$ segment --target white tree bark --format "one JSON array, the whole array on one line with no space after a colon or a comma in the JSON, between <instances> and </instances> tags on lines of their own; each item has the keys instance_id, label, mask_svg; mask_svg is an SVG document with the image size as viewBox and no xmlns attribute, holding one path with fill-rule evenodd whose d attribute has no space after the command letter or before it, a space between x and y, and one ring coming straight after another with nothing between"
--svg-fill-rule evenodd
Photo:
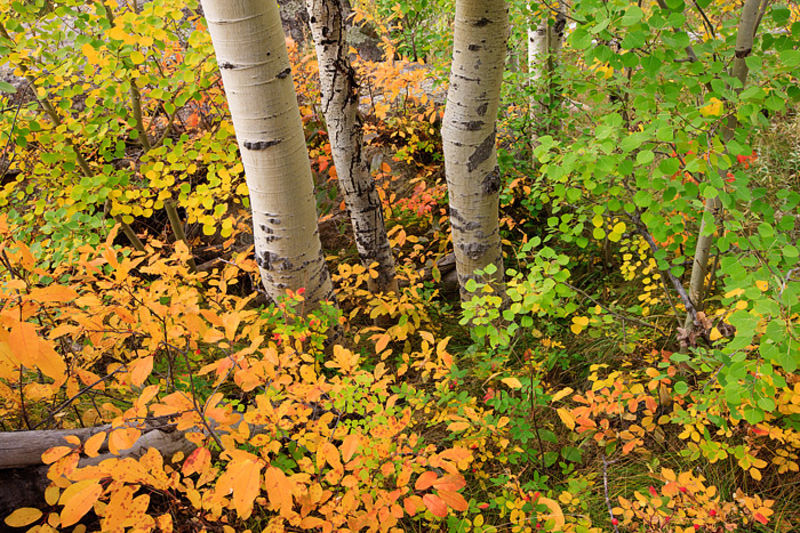
<instances>
[{"instance_id":1,"label":"white tree bark","mask_svg":"<svg viewBox=\"0 0 800 533\"><path fill-rule=\"evenodd\" d=\"M531 24L528 28L528 68L530 83L540 92L531 95L529 102L529 116L533 129L531 135L531 143L534 148L537 144L540 131L548 129L550 119L549 115L555 107L552 100L558 98L554 81L554 75L563 41L564 32L566 24L566 18L563 12L558 11L553 21L548 17L542 18L538 25ZM540 96L541 92L546 92L548 96L548 105L544 105L543 100ZM539 126L545 120L545 129Z\"/></svg>"},{"instance_id":2,"label":"white tree bark","mask_svg":"<svg viewBox=\"0 0 800 533\"><path fill-rule=\"evenodd\" d=\"M311 310L324 300L334 300L331 279L321 249L311 171L282 27L276 0L201 0L219 65L247 179L253 219L256 258L267 295L274 300L290 289L306 288L304 312Z\"/></svg>"},{"instance_id":3,"label":"white tree bark","mask_svg":"<svg viewBox=\"0 0 800 533\"><path fill-rule=\"evenodd\" d=\"M378 278L371 281L371 290L381 292L396 291L395 266L385 227L382 205L367 163L362 157L362 125L357 113L359 96L355 73L349 58L343 13L347 7L339 0L306 0L310 24L318 58L322 99L322 106L331 145L332 155L340 185L351 220L356 244L362 262L366 267L377 261Z\"/></svg>"},{"instance_id":4,"label":"white tree bark","mask_svg":"<svg viewBox=\"0 0 800 533\"><path fill-rule=\"evenodd\" d=\"M496 123L509 29L508 11L504 0L456 0L456 10L453 59L445 114L442 129L446 176L449 194L451 229L462 300L470 298L464 287L468 279L475 278L475 270L484 269L492 263L497 269L495 273L480 280L488 282L498 289L502 288L503 268L498 219L498 194L501 183L495 148Z\"/></svg>"},{"instance_id":5,"label":"white tree bark","mask_svg":"<svg viewBox=\"0 0 800 533\"><path fill-rule=\"evenodd\" d=\"M731 74L741 82L741 87L736 91L740 93L746 83L749 70L745 60L751 53L759 19L758 13L761 0L746 0L743 7L739 25ZM711 247L714 239L714 234L705 235L705 216L701 221L693 261L688 296L697 311L702 311L703 307L702 303L705 280L708 270L708 265ZM710 214L715 221L720 219L722 207L719 195L706 201L704 212ZM733 113L721 128L721 135L723 142L728 142L734 137L736 126L736 119ZM689 329L692 325L693 319L689 314L684 322L684 328ZM727 172L720 169L720 174L723 178Z\"/></svg>"}]
</instances>

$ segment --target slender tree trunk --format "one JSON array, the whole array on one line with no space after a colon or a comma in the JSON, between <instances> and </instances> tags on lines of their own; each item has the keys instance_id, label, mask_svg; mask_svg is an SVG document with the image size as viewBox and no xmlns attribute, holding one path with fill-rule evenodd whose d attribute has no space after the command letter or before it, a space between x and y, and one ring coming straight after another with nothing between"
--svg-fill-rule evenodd
<instances>
[{"instance_id":1,"label":"slender tree trunk","mask_svg":"<svg viewBox=\"0 0 800 533\"><path fill-rule=\"evenodd\" d=\"M531 95L529 103L529 116L532 126L531 143L534 148L538 144L537 140L540 132L550 130L552 123L551 115L557 107L559 97L554 77L562 44L566 22L566 17L561 9L555 13L555 18L551 20L549 16L542 19L537 26L530 25L528 29L528 70L530 77L530 82L538 91ZM543 121L545 128L540 127Z\"/></svg>"},{"instance_id":2,"label":"slender tree trunk","mask_svg":"<svg viewBox=\"0 0 800 533\"><path fill-rule=\"evenodd\" d=\"M322 98L322 108L327 125L333 158L339 182L352 223L356 244L362 263L366 266L377 263L378 278L371 281L371 290L379 292L396 291L395 264L385 227L382 205L367 163L362 157L362 123L357 113L359 96L355 73L349 59L343 14L346 8L340 0L306 0L313 39L315 43L319 66Z\"/></svg>"},{"instance_id":3,"label":"slender tree trunk","mask_svg":"<svg viewBox=\"0 0 800 533\"><path fill-rule=\"evenodd\" d=\"M508 12L504 0L456 0L456 10L453 60L445 114L442 129L446 176L449 194L451 228L462 300L471 297L464 287L469 278L476 278L475 271L493 264L496 268L495 273L478 280L489 282L496 289L502 289L503 268L498 219L498 194L501 182L495 145L496 121L505 60L509 26Z\"/></svg>"},{"instance_id":4,"label":"slender tree trunk","mask_svg":"<svg viewBox=\"0 0 800 533\"><path fill-rule=\"evenodd\" d=\"M743 8L737 33L734 59L731 74L741 82L741 87L736 91L740 93L745 84L749 70L746 63L746 59L751 53L759 17L759 6L762 0L746 0ZM689 288L689 298L698 312L703 309L702 303L704 284L708 269L708 261L714 238L714 233L706 235L706 216L701 222L695 250ZM710 214L715 224L721 219L722 206L718 195L706 201L704 212ZM731 114L729 118L723 125L721 129L721 137L725 144L733 138L737 124L735 115ZM691 316L687 315L684 325L684 329L688 329L694 324ZM724 177L725 171L719 173Z\"/></svg>"},{"instance_id":5,"label":"slender tree trunk","mask_svg":"<svg viewBox=\"0 0 800 533\"><path fill-rule=\"evenodd\" d=\"M267 295L274 300L290 289L306 288L306 311L312 310L322 301L334 299L330 277L321 249L312 177L285 41L276 0L201 0L219 65L247 179L253 219L256 258Z\"/></svg>"}]
</instances>

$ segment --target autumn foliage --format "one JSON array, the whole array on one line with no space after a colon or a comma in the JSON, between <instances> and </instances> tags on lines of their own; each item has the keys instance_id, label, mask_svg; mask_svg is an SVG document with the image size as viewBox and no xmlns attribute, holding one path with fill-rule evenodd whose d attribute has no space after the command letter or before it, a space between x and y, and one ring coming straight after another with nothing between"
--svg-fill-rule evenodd
<instances>
[{"instance_id":1,"label":"autumn foliage","mask_svg":"<svg viewBox=\"0 0 800 533\"><path fill-rule=\"evenodd\" d=\"M513 32L497 136L505 283L503 294L472 279L464 288L473 298L461 304L455 287L440 134L453 3L449 0L353 2L352 25L372 43L369 49L353 36L365 136L364 155L381 196L400 289L389 295L368 290L377 270L358 262L319 104L317 61L308 42L287 41L315 184L320 231L338 302L306 313L303 288L276 302L264 298L252 249L248 192L209 36L195 0L151 2L136 10L124 2L0 2L0 49L16 85L0 79L5 103L0 113L0 423L4 437L34 429L72 432L35 459L47 472L37 501L0 516L9 531L399 531L620 533L791 532L800 527L800 494L793 480L800 468L800 214L800 123L797 119L800 13L794 3L765 2L744 88L730 74L741 2L667 0L663 2L573 1L559 69L549 80L547 135L527 109L541 92L521 61L528 22L553 14L548 6L509 1ZM691 274L701 223L714 243L693 318L682 292ZM181 239L170 216L178 217L186 232ZM722 207L716 214L704 210L716 198ZM127 230L144 244L137 252Z\"/></svg>"}]
</instances>

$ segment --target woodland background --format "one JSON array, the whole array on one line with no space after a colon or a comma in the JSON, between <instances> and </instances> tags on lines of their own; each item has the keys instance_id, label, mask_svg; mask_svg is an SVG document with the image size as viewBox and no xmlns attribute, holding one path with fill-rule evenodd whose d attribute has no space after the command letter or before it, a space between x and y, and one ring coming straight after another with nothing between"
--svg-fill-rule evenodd
<instances>
[{"instance_id":1,"label":"woodland background","mask_svg":"<svg viewBox=\"0 0 800 533\"><path fill-rule=\"evenodd\" d=\"M277 300L265 295L256 261L248 186L207 22L197 0L139 3L60 0L0 1L0 151L0 507L6 527L21 531L477 531L652 532L795 531L800 525L800 265L800 116L800 6L794 1L575 0L561 3L507 1L510 24L496 127L501 262L468 279L456 275L442 134L452 56L456 0L341 2L359 96L363 159L379 199L396 271L396 290L375 290L378 269L360 257L336 174L320 91L319 68L303 2L280 2L288 54L313 179L320 238L336 301L307 305L307 289L294 287ZM528 53L535 36L546 36L544 52ZM708 266L692 275L702 249ZM757 15L743 32L748 10Z\"/></svg>"}]
</instances>

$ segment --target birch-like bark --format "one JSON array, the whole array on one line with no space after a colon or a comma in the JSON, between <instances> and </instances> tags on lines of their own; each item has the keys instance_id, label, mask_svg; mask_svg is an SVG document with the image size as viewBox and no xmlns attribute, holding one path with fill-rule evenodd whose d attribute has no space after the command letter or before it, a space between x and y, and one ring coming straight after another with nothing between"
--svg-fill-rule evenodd
<instances>
[{"instance_id":1,"label":"birch-like bark","mask_svg":"<svg viewBox=\"0 0 800 533\"><path fill-rule=\"evenodd\" d=\"M322 108L328 131L333 159L339 183L352 223L356 245L362 262L366 266L377 263L378 278L370 281L370 289L376 292L396 292L395 265L390 244L386 233L382 205L367 163L362 156L362 124L357 112L359 96L355 73L349 58L344 19L345 6L341 0L306 0L310 25L318 59L321 86Z\"/></svg>"},{"instance_id":2,"label":"birch-like bark","mask_svg":"<svg viewBox=\"0 0 800 533\"><path fill-rule=\"evenodd\" d=\"M321 301L334 299L329 272L321 250L312 177L294 85L276 0L201 0L219 65L246 176L252 210L256 259L267 295L274 300L283 295L287 289L295 290L305 288L305 312L315 308Z\"/></svg>"},{"instance_id":3,"label":"birch-like bark","mask_svg":"<svg viewBox=\"0 0 800 533\"><path fill-rule=\"evenodd\" d=\"M548 128L550 123L549 115L557 107L553 100L558 97L554 83L554 75L563 41L564 32L566 25L566 17L562 10L558 10L553 21L547 17L543 18L537 26L532 25L528 26L528 69L531 85L548 95L548 105L544 105L538 94L532 94L529 101L529 117L533 126L531 137L531 143L534 148L538 143L539 124L545 119Z\"/></svg>"},{"instance_id":4,"label":"birch-like bark","mask_svg":"<svg viewBox=\"0 0 800 533\"><path fill-rule=\"evenodd\" d=\"M456 5L453 60L442 134L449 197L451 229L462 301L472 297L464 288L469 278L476 278L475 271L494 264L497 272L478 280L490 283L495 289L502 290L503 268L498 219L498 194L501 182L495 145L496 123L509 28L508 11L504 0L457 0Z\"/></svg>"},{"instance_id":5,"label":"birch-like bark","mask_svg":"<svg viewBox=\"0 0 800 533\"><path fill-rule=\"evenodd\" d=\"M743 8L737 33L734 59L731 74L741 82L741 87L736 91L740 93L746 82L749 70L746 63L746 59L751 53L759 16L759 6L762 0L746 0ZM689 298L697 311L701 311L705 278L707 274L709 257L715 234L703 235L706 231L705 215L701 221L695 250L689 288ZM706 202L704 212L710 214L715 225L721 218L722 205L718 195ZM732 114L727 121L723 123L721 130L721 136L724 143L728 142L733 138L737 124L736 117ZM687 329L692 326L693 320L691 316L687 315L684 325ZM720 170L720 175L724 177L725 171Z\"/></svg>"}]
</instances>

